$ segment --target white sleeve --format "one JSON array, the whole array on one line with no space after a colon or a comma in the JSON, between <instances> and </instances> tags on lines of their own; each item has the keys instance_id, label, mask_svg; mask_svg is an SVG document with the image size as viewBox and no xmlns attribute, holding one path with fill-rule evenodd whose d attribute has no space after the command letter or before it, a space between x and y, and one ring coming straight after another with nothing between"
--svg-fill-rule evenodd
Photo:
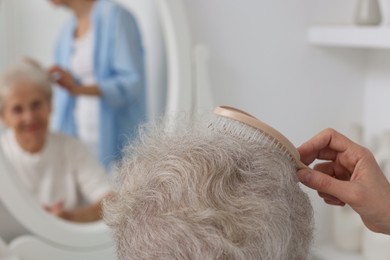
<instances>
[{"instance_id":1,"label":"white sleeve","mask_svg":"<svg viewBox=\"0 0 390 260\"><path fill-rule=\"evenodd\" d=\"M110 190L110 185L108 175L104 169L98 161L94 156L88 149L84 144L77 140L71 140L70 144L72 147L69 151L70 155L73 159L74 164L73 167L75 171L78 186L82 196L91 203L99 200L107 194Z\"/></svg>"}]
</instances>

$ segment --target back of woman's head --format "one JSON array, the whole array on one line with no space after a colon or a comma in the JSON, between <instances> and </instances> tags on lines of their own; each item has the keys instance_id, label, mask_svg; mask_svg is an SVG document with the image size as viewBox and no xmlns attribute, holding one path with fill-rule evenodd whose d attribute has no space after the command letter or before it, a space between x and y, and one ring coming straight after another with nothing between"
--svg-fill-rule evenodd
<instances>
[{"instance_id":1,"label":"back of woman's head","mask_svg":"<svg viewBox=\"0 0 390 260\"><path fill-rule=\"evenodd\" d=\"M209 130L202 124L181 122L178 128L169 131L161 124L141 131L139 142L130 146L119 170L116 185L116 192L104 205L104 219L114 230L117 241L119 259L238 259L301 260L308 259L309 249L312 237L312 209L308 198L298 186L294 166L286 156L268 148L261 148L255 143L229 137Z\"/></svg>"}]
</instances>

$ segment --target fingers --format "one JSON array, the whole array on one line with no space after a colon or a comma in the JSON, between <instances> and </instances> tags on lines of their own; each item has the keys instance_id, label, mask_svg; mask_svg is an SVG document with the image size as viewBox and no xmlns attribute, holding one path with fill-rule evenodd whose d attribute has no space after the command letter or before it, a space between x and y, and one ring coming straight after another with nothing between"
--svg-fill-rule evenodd
<instances>
[{"instance_id":1,"label":"fingers","mask_svg":"<svg viewBox=\"0 0 390 260\"><path fill-rule=\"evenodd\" d=\"M59 81L60 80L62 76L60 72L51 72L53 73L49 73L51 74L49 75L51 79L55 81Z\"/></svg>"},{"instance_id":2,"label":"fingers","mask_svg":"<svg viewBox=\"0 0 390 260\"><path fill-rule=\"evenodd\" d=\"M320 192L318 192L319 196L322 197L327 204L335 205L340 206L344 206L345 204L346 203L342 201L336 197L333 196L326 193Z\"/></svg>"},{"instance_id":3,"label":"fingers","mask_svg":"<svg viewBox=\"0 0 390 260\"><path fill-rule=\"evenodd\" d=\"M63 202L62 200L58 202L53 205L52 208L59 209L61 209L61 211L64 207L64 200Z\"/></svg>"},{"instance_id":4,"label":"fingers","mask_svg":"<svg viewBox=\"0 0 390 260\"><path fill-rule=\"evenodd\" d=\"M55 65L51 67L47 72L50 78L55 81L59 81L62 77L65 72L62 68L56 65Z\"/></svg>"},{"instance_id":5,"label":"fingers","mask_svg":"<svg viewBox=\"0 0 390 260\"><path fill-rule=\"evenodd\" d=\"M325 163L320 163L315 165L313 169L317 171L319 171L328 175L332 177L336 176L335 175L334 162L323 162Z\"/></svg>"},{"instance_id":6,"label":"fingers","mask_svg":"<svg viewBox=\"0 0 390 260\"><path fill-rule=\"evenodd\" d=\"M63 70L60 66L56 65L55 65L51 67L50 67L48 71L48 73L56 72L59 71L63 71Z\"/></svg>"},{"instance_id":7,"label":"fingers","mask_svg":"<svg viewBox=\"0 0 390 260\"><path fill-rule=\"evenodd\" d=\"M351 179L351 177L352 173L350 172L341 165L339 163L331 161L332 162L326 162L320 163L315 165L313 169L315 170L326 174L337 179L347 181Z\"/></svg>"},{"instance_id":8,"label":"fingers","mask_svg":"<svg viewBox=\"0 0 390 260\"><path fill-rule=\"evenodd\" d=\"M338 206L341 203L348 202L350 186L352 184L349 182L343 181L332 177L327 174L315 170L304 169L297 171L298 178L300 182L309 187L316 190L324 197L325 201L331 203L329 204L336 203Z\"/></svg>"},{"instance_id":9,"label":"fingers","mask_svg":"<svg viewBox=\"0 0 390 260\"><path fill-rule=\"evenodd\" d=\"M340 165L349 170L353 170L356 164L360 159L366 155L363 148L359 145L355 143L343 135L332 129L326 129L302 145L298 149L301 157L301 161L307 165L311 163L316 159L333 160L331 161L339 160Z\"/></svg>"},{"instance_id":10,"label":"fingers","mask_svg":"<svg viewBox=\"0 0 390 260\"><path fill-rule=\"evenodd\" d=\"M323 159L319 157L322 151L327 154L325 151L341 152L345 151L353 142L341 134L332 129L326 129L318 134L308 141L300 146L298 150L301 156L301 160L308 165L316 159Z\"/></svg>"},{"instance_id":11,"label":"fingers","mask_svg":"<svg viewBox=\"0 0 390 260\"><path fill-rule=\"evenodd\" d=\"M59 216L64 210L64 201L60 201L50 206L44 206L44 209L48 212L54 215Z\"/></svg>"}]
</instances>

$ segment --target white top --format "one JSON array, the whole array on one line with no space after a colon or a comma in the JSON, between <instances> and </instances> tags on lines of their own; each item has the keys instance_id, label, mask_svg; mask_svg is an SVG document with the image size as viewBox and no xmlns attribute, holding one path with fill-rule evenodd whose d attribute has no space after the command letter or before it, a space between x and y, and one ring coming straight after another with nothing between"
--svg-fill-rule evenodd
<instances>
[{"instance_id":1,"label":"white top","mask_svg":"<svg viewBox=\"0 0 390 260\"><path fill-rule=\"evenodd\" d=\"M50 206L62 200L66 209L70 209L79 206L83 201L95 202L102 198L110 189L108 180L104 170L97 160L83 144L76 139L60 134L52 133L48 134L44 148L41 152L32 154L23 150L19 145L12 130L8 130L0 135L0 144L5 154L6 158L14 167L15 173L29 192L33 195L42 206Z\"/></svg>"},{"instance_id":2,"label":"white top","mask_svg":"<svg viewBox=\"0 0 390 260\"><path fill-rule=\"evenodd\" d=\"M95 96L79 95L76 100L76 104L74 114L77 127L78 137L90 147L95 154L97 152L99 133L99 98ZM83 85L95 85L96 81L93 69L93 48L94 42L93 31L91 28L85 36L74 41L73 55L71 59L71 71L76 80Z\"/></svg>"}]
</instances>

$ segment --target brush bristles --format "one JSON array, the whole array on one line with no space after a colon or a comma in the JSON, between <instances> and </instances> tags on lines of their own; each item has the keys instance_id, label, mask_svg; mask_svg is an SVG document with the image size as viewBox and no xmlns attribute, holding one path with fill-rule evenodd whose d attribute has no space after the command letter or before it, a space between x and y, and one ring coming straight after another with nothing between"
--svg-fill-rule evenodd
<instances>
[{"instance_id":1,"label":"brush bristles","mask_svg":"<svg viewBox=\"0 0 390 260\"><path fill-rule=\"evenodd\" d=\"M259 147L266 147L279 152L288 158L292 162L296 165L294 158L289 150L279 141L269 134L257 128L255 128L239 121L235 120L225 117L217 115L209 126L209 128L221 134L242 140L258 143Z\"/></svg>"}]
</instances>

